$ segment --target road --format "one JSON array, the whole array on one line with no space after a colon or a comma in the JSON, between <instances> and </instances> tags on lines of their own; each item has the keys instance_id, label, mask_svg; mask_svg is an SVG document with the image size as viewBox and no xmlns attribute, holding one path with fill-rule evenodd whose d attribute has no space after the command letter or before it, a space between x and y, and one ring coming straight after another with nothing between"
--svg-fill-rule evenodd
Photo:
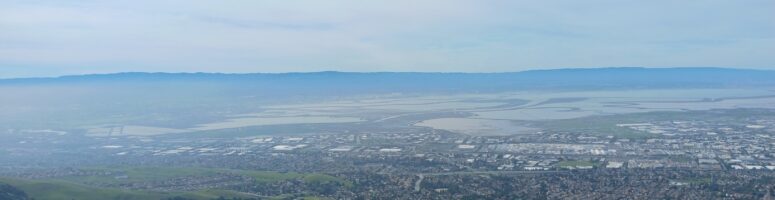
<instances>
[{"instance_id":1,"label":"road","mask_svg":"<svg viewBox=\"0 0 775 200\"><path fill-rule=\"evenodd\" d=\"M414 188L416 192L419 192L421 189L421 183L424 179L426 177L422 174L418 174L419 178L415 184L415 187Z\"/></svg>"}]
</instances>

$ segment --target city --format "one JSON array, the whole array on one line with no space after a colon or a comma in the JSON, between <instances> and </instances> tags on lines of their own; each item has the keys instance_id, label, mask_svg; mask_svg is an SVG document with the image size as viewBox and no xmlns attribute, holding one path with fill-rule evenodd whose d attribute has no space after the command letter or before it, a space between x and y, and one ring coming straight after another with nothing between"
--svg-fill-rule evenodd
<instances>
[{"instance_id":1,"label":"city","mask_svg":"<svg viewBox=\"0 0 775 200\"><path fill-rule=\"evenodd\" d=\"M508 1L422 0L301 0L279 1L253 0L133 0L129 1L69 0L0 0L0 200L599 200L775 200L775 55L775 0L698 1L651 0L647 1L594 0Z\"/></svg>"},{"instance_id":2,"label":"city","mask_svg":"<svg viewBox=\"0 0 775 200\"><path fill-rule=\"evenodd\" d=\"M618 128L647 133L648 137L625 138L589 131L559 132L548 129L529 134L506 136L474 136L418 126L376 132L309 134L286 136L260 136L229 138L204 138L186 139L161 136L93 137L80 148L57 150L56 145L68 142L69 134L57 131L8 130L7 135L17 135L21 141L4 149L6 156L12 157L16 165L35 165L41 169L5 167L1 176L35 180L57 179L74 180L93 187L164 192L226 189L242 192L250 198L289 198L308 195L335 199L384 198L482 198L509 199L518 197L564 199L573 198L622 198L632 195L619 190L633 190L634 195L660 195L665 198L759 198L770 192L775 176L775 154L771 151L775 142L775 110L765 109L704 110L678 114L674 118L658 115L659 120L613 125ZM158 180L123 181L135 179L133 170L152 169L143 166L166 168L188 168L204 171ZM328 181L310 182L302 175L256 186L257 179L249 171L278 171L282 174L302 173L318 174ZM748 112L748 117L728 120L725 116ZM720 117L700 120L685 115L705 116L709 113ZM121 165L117 168L90 168L82 166L112 166ZM109 181L92 181L95 177L113 179ZM31 149L31 145L42 146L55 148Z\"/></svg>"}]
</instances>

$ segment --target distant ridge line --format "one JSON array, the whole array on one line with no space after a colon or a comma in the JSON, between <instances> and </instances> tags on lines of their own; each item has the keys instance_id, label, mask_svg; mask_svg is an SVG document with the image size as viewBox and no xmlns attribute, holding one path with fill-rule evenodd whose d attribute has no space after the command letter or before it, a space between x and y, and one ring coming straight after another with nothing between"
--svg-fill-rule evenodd
<instances>
[{"instance_id":1,"label":"distant ridge line","mask_svg":"<svg viewBox=\"0 0 775 200\"><path fill-rule=\"evenodd\" d=\"M643 71L687 70L697 71L710 70L747 71L771 72L775 72L775 70L759 69L730 68L718 67L673 67L661 68L639 67L605 67L601 68L569 68L547 69L538 69L521 71L505 72L412 72L404 71L392 72L388 71L380 72L360 72L338 71L324 71L302 72L289 72L267 73L261 72L239 73L213 72L127 72L105 73L86 74L74 75L66 75L51 77L35 77L13 78L0 78L0 82L12 80L39 80L64 79L85 77L122 76L137 76L141 75L152 76L262 76L307 75L343 74L350 75L364 75L387 74L415 74L438 75L488 75L511 74L531 73L554 72L606 72L627 70L632 71L638 70Z\"/></svg>"}]
</instances>

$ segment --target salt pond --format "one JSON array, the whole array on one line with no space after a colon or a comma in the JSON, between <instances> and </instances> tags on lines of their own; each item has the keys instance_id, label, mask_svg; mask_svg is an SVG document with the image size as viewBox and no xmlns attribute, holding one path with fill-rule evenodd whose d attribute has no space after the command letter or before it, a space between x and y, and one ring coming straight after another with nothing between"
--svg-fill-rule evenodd
<instances>
[{"instance_id":1,"label":"salt pond","mask_svg":"<svg viewBox=\"0 0 775 200\"><path fill-rule=\"evenodd\" d=\"M441 118L437 119L426 120L415 124L415 126L431 127L431 128L444 130L471 135L480 136L494 136L503 135L524 134L535 133L537 129L530 128L519 125L510 121L504 120L474 119L470 118Z\"/></svg>"}]
</instances>

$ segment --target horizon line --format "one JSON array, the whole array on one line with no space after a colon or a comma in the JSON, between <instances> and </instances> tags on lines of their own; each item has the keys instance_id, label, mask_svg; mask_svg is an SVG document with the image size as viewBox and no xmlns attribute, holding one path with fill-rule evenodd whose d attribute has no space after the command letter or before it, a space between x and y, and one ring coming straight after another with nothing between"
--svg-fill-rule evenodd
<instances>
[{"instance_id":1,"label":"horizon line","mask_svg":"<svg viewBox=\"0 0 775 200\"><path fill-rule=\"evenodd\" d=\"M757 71L775 71L775 69L743 68L733 67L569 67L567 68L528 69L524 70L493 72L475 72L453 71L446 72L442 71L342 71L334 70L312 71L299 71L277 72L217 72L195 71L182 71L178 72L172 71L128 71L97 73L71 74L52 76L40 76L18 77L0 77L0 81L30 79L53 79L73 77L88 76L114 75L123 74L202 74L225 75L241 75L264 74L271 75L294 74L306 74L329 73L371 74L386 73L408 73L431 74L500 74L517 73L541 71L572 70L590 70L613 69L723 69L734 70Z\"/></svg>"}]
</instances>

